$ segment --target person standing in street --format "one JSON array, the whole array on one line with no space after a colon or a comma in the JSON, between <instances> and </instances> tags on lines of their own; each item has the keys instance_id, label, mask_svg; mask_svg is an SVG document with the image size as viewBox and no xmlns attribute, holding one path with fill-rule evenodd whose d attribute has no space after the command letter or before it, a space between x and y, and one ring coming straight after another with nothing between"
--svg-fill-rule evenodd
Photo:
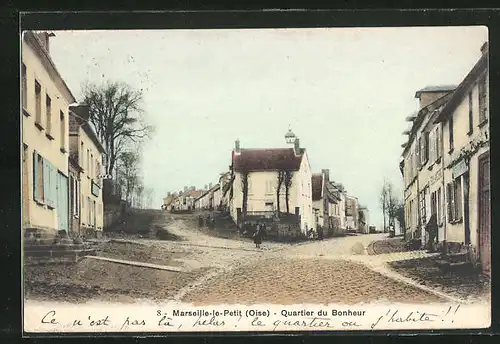
<instances>
[{"instance_id":1,"label":"person standing in street","mask_svg":"<svg viewBox=\"0 0 500 344\"><path fill-rule=\"evenodd\" d=\"M260 246L262 242L262 232L261 225L259 224L257 224L257 226L256 230L253 235L254 242L256 246L256 248L260 248Z\"/></svg>"}]
</instances>

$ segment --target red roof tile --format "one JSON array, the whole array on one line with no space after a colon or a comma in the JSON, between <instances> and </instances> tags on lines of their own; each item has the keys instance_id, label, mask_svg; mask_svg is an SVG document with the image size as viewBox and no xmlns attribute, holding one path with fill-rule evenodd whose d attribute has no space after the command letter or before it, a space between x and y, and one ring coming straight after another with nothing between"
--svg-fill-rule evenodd
<instances>
[{"instance_id":1,"label":"red roof tile","mask_svg":"<svg viewBox=\"0 0 500 344\"><path fill-rule=\"evenodd\" d=\"M297 157L292 148L286 148L284 149L241 149L241 153L237 155L233 153L233 164L235 172L241 172L242 170L253 171L279 170L283 169L295 171L299 171L304 149L301 149L301 154Z\"/></svg>"},{"instance_id":2,"label":"red roof tile","mask_svg":"<svg viewBox=\"0 0 500 344\"><path fill-rule=\"evenodd\" d=\"M322 174L313 174L311 178L312 182L311 181L312 189L312 200L314 201L321 200L322 196L322 188L323 178Z\"/></svg>"}]
</instances>

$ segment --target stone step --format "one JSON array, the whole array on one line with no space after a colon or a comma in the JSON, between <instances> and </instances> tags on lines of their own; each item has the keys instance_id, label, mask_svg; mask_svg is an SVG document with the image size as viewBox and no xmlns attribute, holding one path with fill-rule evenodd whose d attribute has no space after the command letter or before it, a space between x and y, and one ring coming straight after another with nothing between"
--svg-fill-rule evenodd
<instances>
[{"instance_id":1,"label":"stone step","mask_svg":"<svg viewBox=\"0 0 500 344\"><path fill-rule=\"evenodd\" d=\"M29 251L24 253L24 257L52 257L77 256L82 256L91 255L95 254L95 251L87 250L70 250L62 251L44 250L41 250L37 251Z\"/></svg>"},{"instance_id":2,"label":"stone step","mask_svg":"<svg viewBox=\"0 0 500 344\"><path fill-rule=\"evenodd\" d=\"M78 250L82 250L86 247L82 244L51 244L49 245L45 244L41 244L39 245L25 245L24 248L24 252L37 251L45 251L43 250L52 251L59 251Z\"/></svg>"}]
</instances>

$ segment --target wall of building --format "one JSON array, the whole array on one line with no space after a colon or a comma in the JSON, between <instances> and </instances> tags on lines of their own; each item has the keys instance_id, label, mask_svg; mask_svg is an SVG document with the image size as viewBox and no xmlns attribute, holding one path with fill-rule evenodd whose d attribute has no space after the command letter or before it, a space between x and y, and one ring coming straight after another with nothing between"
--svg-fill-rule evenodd
<instances>
[{"instance_id":1,"label":"wall of building","mask_svg":"<svg viewBox=\"0 0 500 344\"><path fill-rule=\"evenodd\" d=\"M445 121L443 127L443 139L445 143L444 165L447 166L454 161L458 159L461 149L470 146L470 142L481 137L488 137L488 125L479 127L479 89L476 83L468 91L472 92L472 98L473 130L471 134L469 131L469 101L467 92L453 113L453 150L450 148L449 139L450 125L449 121ZM477 245L478 237L477 233L478 229L478 215L479 211L478 206L478 157L489 150L489 146L482 148L471 157L469 168L469 213L470 239L472 245ZM454 224L447 221L446 237L448 242L465 243L465 225L463 220ZM452 168L445 168L444 173L445 183L450 183L453 179ZM462 201L464 201L464 178L463 174L460 178L462 186ZM465 208L462 203L462 219L465 218ZM489 117L489 110L486 116Z\"/></svg>"},{"instance_id":2,"label":"wall of building","mask_svg":"<svg viewBox=\"0 0 500 344\"><path fill-rule=\"evenodd\" d=\"M25 184L23 198L27 199L24 204L25 210L23 208L25 227L34 227L54 231L60 229L57 219L58 208L51 209L46 203L34 201L33 186L33 177L34 165L33 152L35 151L50 163L56 172L67 179L68 173L68 141L67 137L68 127L68 106L73 100L68 98L66 93L54 79L54 75L51 75L42 62L33 48L22 39L22 62L26 68L26 103L25 110L21 116L22 124L22 140L25 145L24 153L25 157L23 169L27 176L23 178ZM40 125L42 129L35 126L36 114L35 80L41 85L41 116ZM51 124L50 133L53 139L46 136L49 132L47 125L46 96L51 98ZM59 209L59 213L65 213L69 217L66 203L65 209ZM61 122L61 110L63 115L63 119Z\"/></svg>"},{"instance_id":3,"label":"wall of building","mask_svg":"<svg viewBox=\"0 0 500 344\"><path fill-rule=\"evenodd\" d=\"M419 102L420 108L421 109L432 103L438 99L444 96L450 92L424 92L420 94L420 98Z\"/></svg>"},{"instance_id":4,"label":"wall of building","mask_svg":"<svg viewBox=\"0 0 500 344\"><path fill-rule=\"evenodd\" d=\"M78 157L79 163L83 170L81 174L80 193L81 214L80 219L80 225L84 228L93 228L102 232L104 225L104 217L102 191L102 179L97 177L103 173L102 160L102 154L87 133L81 127L78 132ZM93 183L97 184L97 196L92 193L92 187Z\"/></svg>"},{"instance_id":5,"label":"wall of building","mask_svg":"<svg viewBox=\"0 0 500 344\"><path fill-rule=\"evenodd\" d=\"M300 170L293 172L292 183L289 193L289 209L290 213L295 213L295 207L300 207L301 223L301 229L304 231L312 226L313 222L312 200L311 189L311 173L306 154L305 156L302 160ZM250 172L248 176L249 184L249 189L247 205L247 211L251 212L270 211L277 211L276 191L277 183L277 171L260 171L258 172ZM230 214L235 222L237 218L237 208L242 208L243 199L240 173L236 172L233 187L233 198L231 204ZM286 212L286 203L284 186L283 185L280 197L280 212ZM272 203L272 206L266 206L266 203Z\"/></svg>"},{"instance_id":6,"label":"wall of building","mask_svg":"<svg viewBox=\"0 0 500 344\"><path fill-rule=\"evenodd\" d=\"M324 204L323 199L321 199L312 202L313 206L313 218L314 220L312 225L314 229L318 227L316 226L320 226L325 227L324 208Z\"/></svg>"}]
</instances>

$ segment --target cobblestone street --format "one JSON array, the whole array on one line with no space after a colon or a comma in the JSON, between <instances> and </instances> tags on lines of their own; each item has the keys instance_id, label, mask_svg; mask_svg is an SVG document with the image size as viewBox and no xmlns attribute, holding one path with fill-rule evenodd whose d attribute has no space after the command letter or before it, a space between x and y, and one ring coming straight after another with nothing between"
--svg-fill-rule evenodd
<instances>
[{"instance_id":1,"label":"cobblestone street","mask_svg":"<svg viewBox=\"0 0 500 344\"><path fill-rule=\"evenodd\" d=\"M31 289L27 295L28 299L46 298L54 294L46 292L35 286L51 285L54 289L57 284L52 281L53 276L60 276L64 286L64 294L71 290L71 283L92 290L102 290L94 295L85 296L78 293L66 297L114 300L111 294L116 293L116 300L149 299L159 301L185 301L197 305L221 303L239 303L243 304L264 303L288 304L299 303L329 303L350 304L374 302L434 302L457 301L447 295L421 285L391 270L386 263L425 257L429 255L422 251L389 253L374 256L367 254L367 247L374 241L386 238L386 234L357 235L291 244L276 243L265 241L260 249L256 249L251 239L226 239L206 234L199 230L192 215L172 215L165 212L160 214L153 225L165 229L178 240L164 240L137 238L114 239L106 244L108 248L104 256L152 263L181 268L182 272L160 272L134 266L118 265L111 262L98 262L85 259L77 264L77 275L70 274L71 269L66 268L66 273L60 273L50 268L48 278L35 274L37 267L29 270L33 275L28 282ZM93 276L103 277L107 274L119 276L118 280L112 278L100 284ZM128 283L126 289L119 281L134 279L140 276L141 283ZM155 281L148 281L149 276Z\"/></svg>"}]
</instances>

